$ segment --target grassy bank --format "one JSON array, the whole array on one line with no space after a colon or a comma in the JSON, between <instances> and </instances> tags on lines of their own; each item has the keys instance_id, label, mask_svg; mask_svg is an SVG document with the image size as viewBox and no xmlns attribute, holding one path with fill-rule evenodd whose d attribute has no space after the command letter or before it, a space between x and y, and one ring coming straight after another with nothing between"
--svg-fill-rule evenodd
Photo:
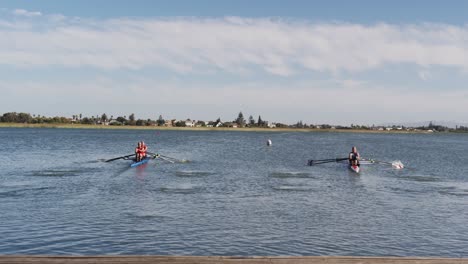
<instances>
[{"instance_id":1,"label":"grassy bank","mask_svg":"<svg viewBox=\"0 0 468 264\"><path fill-rule=\"evenodd\" d=\"M416 133L428 133L424 131L400 131L396 130L386 131L371 130L351 129L321 129L309 128L305 129L291 128L235 128L219 127L221 128L201 127L169 127L147 126L116 126L75 124L34 124L12 123L0 123L0 128L52 128L75 129L94 129L141 130L165 130L188 131L226 131L257 132L323 132L346 133L369 133L390 134L397 133L401 134Z\"/></svg>"}]
</instances>

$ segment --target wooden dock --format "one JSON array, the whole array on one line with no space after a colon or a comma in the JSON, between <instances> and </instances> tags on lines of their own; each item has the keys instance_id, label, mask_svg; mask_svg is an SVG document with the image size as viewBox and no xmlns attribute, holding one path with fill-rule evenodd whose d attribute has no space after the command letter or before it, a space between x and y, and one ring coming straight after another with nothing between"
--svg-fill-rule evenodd
<instances>
[{"instance_id":1,"label":"wooden dock","mask_svg":"<svg viewBox=\"0 0 468 264\"><path fill-rule=\"evenodd\" d=\"M395 263L409 264L468 264L468 259L464 258L435 258L413 257L334 257L330 256L284 257L221 257L211 256L207 257L197 256L9 256L0 256L0 264L26 264L30 263L39 264L56 264L60 263L73 264L107 264L114 263L119 264L123 263L128 264L148 264L152 263L169 264L196 264L200 263L213 264L397 264Z\"/></svg>"}]
</instances>

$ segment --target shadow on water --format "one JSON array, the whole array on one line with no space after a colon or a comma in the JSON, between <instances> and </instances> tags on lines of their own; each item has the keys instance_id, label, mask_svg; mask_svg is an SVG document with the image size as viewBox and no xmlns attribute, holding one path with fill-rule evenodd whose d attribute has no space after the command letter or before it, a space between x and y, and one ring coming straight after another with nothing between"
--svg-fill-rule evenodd
<instances>
[{"instance_id":1,"label":"shadow on water","mask_svg":"<svg viewBox=\"0 0 468 264\"><path fill-rule=\"evenodd\" d=\"M420 182L438 182L442 179L439 177L435 176L417 175L399 175L399 178L403 180L409 181Z\"/></svg>"},{"instance_id":2,"label":"shadow on water","mask_svg":"<svg viewBox=\"0 0 468 264\"><path fill-rule=\"evenodd\" d=\"M175 185L163 186L159 188L155 189L155 191L163 192L164 193L183 194L190 194L202 192L203 188L202 187L190 184L182 184L178 185Z\"/></svg>"},{"instance_id":3,"label":"shadow on water","mask_svg":"<svg viewBox=\"0 0 468 264\"><path fill-rule=\"evenodd\" d=\"M113 173L112 176L113 177L117 177L123 174L127 171L131 169L131 167L127 166L120 168Z\"/></svg>"},{"instance_id":4,"label":"shadow on water","mask_svg":"<svg viewBox=\"0 0 468 264\"><path fill-rule=\"evenodd\" d=\"M69 177L78 176L82 174L87 172L87 170L82 170L78 169L72 170L56 170L51 169L47 170L34 171L29 175L27 176L46 177Z\"/></svg>"},{"instance_id":5,"label":"shadow on water","mask_svg":"<svg viewBox=\"0 0 468 264\"><path fill-rule=\"evenodd\" d=\"M468 189L465 189L454 186L449 186L447 187L442 187L438 188L438 193L442 195L457 196L461 197L468 196Z\"/></svg>"},{"instance_id":6,"label":"shadow on water","mask_svg":"<svg viewBox=\"0 0 468 264\"><path fill-rule=\"evenodd\" d=\"M314 188L306 186L285 185L282 185L278 186L272 187L273 190L278 191L295 192L309 192L314 190Z\"/></svg>"},{"instance_id":7,"label":"shadow on water","mask_svg":"<svg viewBox=\"0 0 468 264\"><path fill-rule=\"evenodd\" d=\"M179 177L203 177L213 175L215 174L215 172L203 171L194 171L187 170L183 171L176 171L174 174Z\"/></svg>"},{"instance_id":8,"label":"shadow on water","mask_svg":"<svg viewBox=\"0 0 468 264\"><path fill-rule=\"evenodd\" d=\"M268 175L273 178L315 178L311 173L305 172L273 172Z\"/></svg>"},{"instance_id":9,"label":"shadow on water","mask_svg":"<svg viewBox=\"0 0 468 264\"><path fill-rule=\"evenodd\" d=\"M174 218L168 216L162 215L156 213L146 212L129 212L124 214L126 217L127 218L139 220L139 219L146 220L161 220L168 221Z\"/></svg>"},{"instance_id":10,"label":"shadow on water","mask_svg":"<svg viewBox=\"0 0 468 264\"><path fill-rule=\"evenodd\" d=\"M20 197L22 197L28 195L35 195L44 193L44 191L47 191L52 190L57 188L55 187L33 187L29 188L16 188L0 192L0 198Z\"/></svg>"}]
</instances>

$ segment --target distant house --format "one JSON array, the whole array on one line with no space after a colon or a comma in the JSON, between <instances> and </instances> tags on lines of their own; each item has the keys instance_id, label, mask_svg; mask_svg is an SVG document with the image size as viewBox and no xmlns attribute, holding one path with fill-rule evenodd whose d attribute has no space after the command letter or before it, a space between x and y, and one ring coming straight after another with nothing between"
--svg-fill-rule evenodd
<instances>
[{"instance_id":1,"label":"distant house","mask_svg":"<svg viewBox=\"0 0 468 264\"><path fill-rule=\"evenodd\" d=\"M195 127L196 122L194 120L192 121L191 119L187 119L185 122L185 126L188 127Z\"/></svg>"},{"instance_id":2,"label":"distant house","mask_svg":"<svg viewBox=\"0 0 468 264\"><path fill-rule=\"evenodd\" d=\"M162 126L168 127L172 127L173 125L173 120L165 120L164 125Z\"/></svg>"},{"instance_id":3,"label":"distant house","mask_svg":"<svg viewBox=\"0 0 468 264\"><path fill-rule=\"evenodd\" d=\"M205 123L206 125L206 127L219 127L224 126L224 123L220 121L219 122L215 121L209 121Z\"/></svg>"},{"instance_id":4,"label":"distant house","mask_svg":"<svg viewBox=\"0 0 468 264\"><path fill-rule=\"evenodd\" d=\"M108 122L108 125L122 125L124 124L116 120L112 120Z\"/></svg>"},{"instance_id":5,"label":"distant house","mask_svg":"<svg viewBox=\"0 0 468 264\"><path fill-rule=\"evenodd\" d=\"M226 122L221 126L226 127L234 127L235 124L237 128L237 124L232 122Z\"/></svg>"},{"instance_id":6,"label":"distant house","mask_svg":"<svg viewBox=\"0 0 468 264\"><path fill-rule=\"evenodd\" d=\"M268 128L275 128L276 127L276 123L271 122L267 121L266 123Z\"/></svg>"}]
</instances>

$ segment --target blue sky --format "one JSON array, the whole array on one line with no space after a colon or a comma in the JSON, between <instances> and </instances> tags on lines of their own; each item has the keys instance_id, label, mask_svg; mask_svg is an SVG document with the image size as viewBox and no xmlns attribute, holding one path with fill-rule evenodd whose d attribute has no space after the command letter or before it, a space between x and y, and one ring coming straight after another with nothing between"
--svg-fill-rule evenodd
<instances>
[{"instance_id":1,"label":"blue sky","mask_svg":"<svg viewBox=\"0 0 468 264\"><path fill-rule=\"evenodd\" d=\"M0 61L0 113L12 111L48 115L98 115L105 113L116 116L135 113L137 117L155 119L161 114L166 118L213 120L220 116L223 120L233 120L239 112L268 120L291 123L301 120L308 123L357 124L371 124L433 120L448 120L468 122L468 36L467 1L371 1L180 1L8 1L0 1Z\"/></svg>"},{"instance_id":2,"label":"blue sky","mask_svg":"<svg viewBox=\"0 0 468 264\"><path fill-rule=\"evenodd\" d=\"M302 0L259 0L255 1L247 0L226 1L206 0L189 1L185 0L169 0L165 1L151 0L138 0L134 1L122 0L102 0L98 1L88 0L74 1L52 0L35 1L23 0L4 0L0 3L3 8L33 10L39 10L50 13L57 13L70 16L102 18L123 17L136 17L197 16L208 17L231 16L256 17L287 17L308 19L313 21L322 20L336 20L363 23L385 22L404 23L425 22L429 21L436 22L462 24L466 24L466 14L468 10L468 2L461 0L451 0L450 2L429 0L416 0L410 1L406 0L384 1L362 0L347 1L341 0L318 1Z\"/></svg>"}]
</instances>

